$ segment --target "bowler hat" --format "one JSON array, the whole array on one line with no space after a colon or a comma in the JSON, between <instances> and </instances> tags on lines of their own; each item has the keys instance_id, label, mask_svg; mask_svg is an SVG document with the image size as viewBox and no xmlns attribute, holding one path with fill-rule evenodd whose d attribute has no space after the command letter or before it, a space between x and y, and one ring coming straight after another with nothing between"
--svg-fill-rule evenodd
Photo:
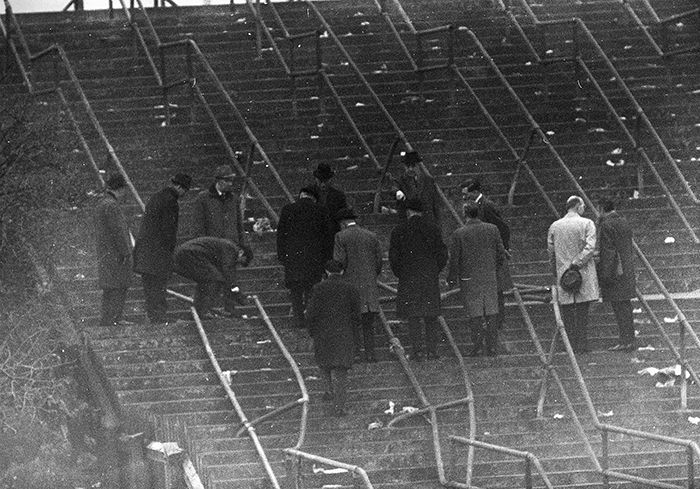
<instances>
[{"instance_id":1,"label":"bowler hat","mask_svg":"<svg viewBox=\"0 0 700 489\"><path fill-rule=\"evenodd\" d=\"M215 173L215 179L227 179L236 177L236 174L232 166L228 164L224 164L217 167Z\"/></svg>"},{"instance_id":2,"label":"bowler hat","mask_svg":"<svg viewBox=\"0 0 700 489\"><path fill-rule=\"evenodd\" d=\"M312 175L321 181L326 181L330 179L334 176L334 172L331 168L329 164L323 162L318 164L317 168L314 171Z\"/></svg>"},{"instance_id":3,"label":"bowler hat","mask_svg":"<svg viewBox=\"0 0 700 489\"><path fill-rule=\"evenodd\" d=\"M337 221L348 220L356 219L358 217L355 213L352 208L346 208L348 207L341 209L335 214L335 218Z\"/></svg>"},{"instance_id":4,"label":"bowler hat","mask_svg":"<svg viewBox=\"0 0 700 489\"><path fill-rule=\"evenodd\" d=\"M319 196L318 192L315 187L311 186L307 186L300 189L300 193L304 193L314 197L314 198L317 202L319 198Z\"/></svg>"},{"instance_id":5,"label":"bowler hat","mask_svg":"<svg viewBox=\"0 0 700 489\"><path fill-rule=\"evenodd\" d=\"M422 159L419 153L415 151L410 151L405 153L403 157L403 164L408 167L414 166L423 160Z\"/></svg>"},{"instance_id":6,"label":"bowler hat","mask_svg":"<svg viewBox=\"0 0 700 489\"><path fill-rule=\"evenodd\" d=\"M422 212L423 210L423 205L421 200L417 198L410 198L405 201L405 206L407 210L411 210L415 212Z\"/></svg>"},{"instance_id":7,"label":"bowler hat","mask_svg":"<svg viewBox=\"0 0 700 489\"><path fill-rule=\"evenodd\" d=\"M181 173L177 173L171 178L171 182L176 185L180 186L186 190L190 189L192 182L192 177L187 174Z\"/></svg>"}]
</instances>

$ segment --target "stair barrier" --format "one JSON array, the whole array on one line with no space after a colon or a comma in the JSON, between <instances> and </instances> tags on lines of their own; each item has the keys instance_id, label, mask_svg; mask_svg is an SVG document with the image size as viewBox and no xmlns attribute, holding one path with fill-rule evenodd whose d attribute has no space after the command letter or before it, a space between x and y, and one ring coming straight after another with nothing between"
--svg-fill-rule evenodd
<instances>
[{"instance_id":1,"label":"stair barrier","mask_svg":"<svg viewBox=\"0 0 700 489\"><path fill-rule=\"evenodd\" d=\"M303 489L301 473L301 466L303 461L314 462L341 469L352 474L354 481L353 487L358 488L363 487L366 489L374 489L365 470L358 466L350 465L327 458L318 456L292 448L283 449L287 456L286 463L289 484L289 489ZM357 480L359 477L359 485Z\"/></svg>"},{"instance_id":2,"label":"stair barrier","mask_svg":"<svg viewBox=\"0 0 700 489\"><path fill-rule=\"evenodd\" d=\"M603 477L603 485L606 489L610 486L609 479L613 478L635 483L639 483L661 488L674 489L681 489L685 487L689 489L694 487L694 461L696 457L700 460L700 447L695 441L672 437L601 423L577 362L563 323L558 303L557 288L552 287L552 301L556 323L556 331L553 339L552 350L558 333L564 345L587 409L593 421L595 428L601 432L602 440L602 465L598 460L594 459L599 471ZM623 473L609 469L608 437L609 433L616 433L633 437L665 443L685 448L687 459L687 485L679 486ZM685 372L681 371L681 376L685 378ZM556 372L551 368L552 373Z\"/></svg>"},{"instance_id":3,"label":"stair barrier","mask_svg":"<svg viewBox=\"0 0 700 489\"><path fill-rule=\"evenodd\" d=\"M543 21L539 20L530 7L526 0L514 0L520 3L535 27L543 27L571 24L573 34L575 53L571 57L551 58L542 58L533 47L532 43L528 42L528 46L538 63L575 62L579 65L584 63L581 58L580 43L578 33L580 32L613 75L616 81L635 110L635 117L636 133L638 137L642 125L645 127L661 151L667 163L676 175L686 193L694 204L700 204L700 201L686 179L663 141L612 62L605 53L585 23L579 18L561 20ZM497 0L501 11L505 12L511 10L501 0ZM635 150L639 151L641 147L636 144L632 138ZM522 28L518 29L520 35L527 37ZM700 240L693 234L694 243L699 244ZM513 15L509 15L510 21L518 22Z\"/></svg>"},{"instance_id":4,"label":"stair barrier","mask_svg":"<svg viewBox=\"0 0 700 489\"><path fill-rule=\"evenodd\" d=\"M649 26L644 24L628 0L617 0L644 35L658 56L665 58L681 54L686 54L700 49L700 44L664 51L656 41L650 31L652 28L661 26L662 31L661 36L664 44L668 44L668 25L689 17L700 14L700 8L692 9L688 11L661 19L658 15L653 7L648 0L641 0L648 12L652 16L653 25Z\"/></svg>"},{"instance_id":5,"label":"stair barrier","mask_svg":"<svg viewBox=\"0 0 700 489\"><path fill-rule=\"evenodd\" d=\"M463 357L444 319L440 316L439 321L448 341L460 364L465 389L467 393L466 397L439 404L431 404L426 397L420 384L409 364L400 341L394 334L381 307L379 311L381 322L389 339L390 349L397 357L415 392L421 404L420 408L410 413L405 413L395 417L387 424L387 428L391 428L395 423L414 416L428 414L431 418L427 421L431 424L434 454L440 483L445 486L461 489L468 489L472 487L471 483L474 447L470 446L468 450L466 483L451 481L447 478L443 460L437 416L437 410L466 405L469 415L469 438L473 441L476 430L476 417L474 407L474 398Z\"/></svg>"},{"instance_id":6,"label":"stair barrier","mask_svg":"<svg viewBox=\"0 0 700 489\"><path fill-rule=\"evenodd\" d=\"M169 89L180 85L187 84L204 108L222 143L230 160L252 190L261 201L274 222L278 221L278 216L267 199L240 163L225 134L199 86L199 82L193 72L193 60L199 61L205 72L213 82L217 92L223 96L236 119L247 135L252 148L256 149L280 186L286 198L292 202L293 197L283 181L276 168L267 155L237 106L225 88L196 42L190 38L164 43L160 39L141 1L135 0L139 10L144 18L151 36L155 41L160 60L160 72L157 68L150 51L137 23L126 6L126 0L119 0L128 22L147 58L158 84L163 89L164 106L166 110L166 124L169 123L168 109L169 105L167 96ZM187 77L168 83L165 79L167 72L166 51L180 46L185 49Z\"/></svg>"},{"instance_id":7,"label":"stair barrier","mask_svg":"<svg viewBox=\"0 0 700 489\"><path fill-rule=\"evenodd\" d=\"M329 89L330 93L370 160L379 172L381 166L372 150L336 90L335 86L325 70L322 51L321 38L323 31L319 29L310 32L294 35L290 35L274 4L270 0L266 1L283 33L282 40L288 42L290 55L290 62L294 64L294 53L295 41L305 38L315 37L316 68L307 70L294 70L285 59L270 29L266 24L260 11L260 0L246 0L246 1L254 16L256 23L256 42L258 57L262 57L262 42L261 33L265 35L272 49L283 68L287 76L291 80L294 99L296 105L296 79L305 76L318 76L320 93L324 84ZM325 108L322 104L322 114L325 114ZM323 105L322 95L319 99Z\"/></svg>"},{"instance_id":8,"label":"stair barrier","mask_svg":"<svg viewBox=\"0 0 700 489\"><path fill-rule=\"evenodd\" d=\"M527 489L533 489L532 469L534 469L542 479L545 486L549 489L553 489L553 486L545 473L539 460L536 456L529 452L520 451L476 440L450 435L449 438L453 453L456 453L456 449L457 445L463 445L490 450L495 452L504 454L523 459L524 463L524 487Z\"/></svg>"}]
</instances>

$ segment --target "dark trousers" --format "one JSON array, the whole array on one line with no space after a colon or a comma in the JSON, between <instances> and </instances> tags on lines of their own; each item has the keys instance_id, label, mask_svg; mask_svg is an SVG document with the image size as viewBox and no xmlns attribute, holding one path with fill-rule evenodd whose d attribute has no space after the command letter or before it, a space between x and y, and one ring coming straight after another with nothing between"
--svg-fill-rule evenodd
<instances>
[{"instance_id":1,"label":"dark trousers","mask_svg":"<svg viewBox=\"0 0 700 489\"><path fill-rule=\"evenodd\" d=\"M496 355L498 348L498 338L499 316L497 313L496 315L489 315L482 317L478 317L470 318L469 322L474 354L483 350L489 355Z\"/></svg>"},{"instance_id":2,"label":"dark trousers","mask_svg":"<svg viewBox=\"0 0 700 489\"><path fill-rule=\"evenodd\" d=\"M126 300L127 292L128 288L111 288L107 289L103 289L101 309L101 317L100 326L110 326L122 319L123 310Z\"/></svg>"},{"instance_id":3,"label":"dark trousers","mask_svg":"<svg viewBox=\"0 0 700 489\"><path fill-rule=\"evenodd\" d=\"M198 282L196 288L194 298L194 306L200 316L201 315L210 312L213 302L219 294L222 284L219 282L213 282L207 281L205 282Z\"/></svg>"},{"instance_id":4,"label":"dark trousers","mask_svg":"<svg viewBox=\"0 0 700 489\"><path fill-rule=\"evenodd\" d=\"M589 351L587 334L589 310L590 302L579 303L560 305L560 309L566 332L572 347L575 353L584 353Z\"/></svg>"},{"instance_id":5,"label":"dark trousers","mask_svg":"<svg viewBox=\"0 0 700 489\"><path fill-rule=\"evenodd\" d=\"M147 315L151 323L158 323L166 321L167 306L166 297L167 276L163 276L148 274L142 274L142 280L145 298L145 306Z\"/></svg>"},{"instance_id":6,"label":"dark trousers","mask_svg":"<svg viewBox=\"0 0 700 489\"><path fill-rule=\"evenodd\" d=\"M322 368L322 372L327 386L327 392L331 393L333 397L334 406L335 410L344 409L347 399L347 368Z\"/></svg>"},{"instance_id":7,"label":"dark trousers","mask_svg":"<svg viewBox=\"0 0 700 489\"><path fill-rule=\"evenodd\" d=\"M354 335L357 352L363 344L365 356L370 357L374 355L374 349L375 345L374 336L374 326L375 320L378 315L376 312L364 312L361 316L361 326L354 329Z\"/></svg>"},{"instance_id":8,"label":"dark trousers","mask_svg":"<svg viewBox=\"0 0 700 489\"><path fill-rule=\"evenodd\" d=\"M408 319L409 335L414 355L421 354L423 350L423 329L421 323L422 318L425 325L425 346L428 354L436 354L439 334L438 327L438 321L436 316L427 316L423 317L412 317Z\"/></svg>"},{"instance_id":9,"label":"dark trousers","mask_svg":"<svg viewBox=\"0 0 700 489\"><path fill-rule=\"evenodd\" d=\"M632 305L630 300L623 300L621 301L612 301L611 303L614 314L618 325L620 341L621 344L630 344L635 342L635 333L633 319L633 312Z\"/></svg>"},{"instance_id":10,"label":"dark trousers","mask_svg":"<svg viewBox=\"0 0 700 489\"><path fill-rule=\"evenodd\" d=\"M493 321L495 321L495 326L497 330L501 330L503 326L504 321L505 305L505 299L503 291L499 290L497 295L498 305L498 311L497 315L493 316Z\"/></svg>"},{"instance_id":11,"label":"dark trousers","mask_svg":"<svg viewBox=\"0 0 700 489\"><path fill-rule=\"evenodd\" d=\"M299 327L304 327L305 323L305 316L304 314L308 299L309 301L312 284L295 284L289 288L291 298L292 312L294 317L295 325Z\"/></svg>"}]
</instances>

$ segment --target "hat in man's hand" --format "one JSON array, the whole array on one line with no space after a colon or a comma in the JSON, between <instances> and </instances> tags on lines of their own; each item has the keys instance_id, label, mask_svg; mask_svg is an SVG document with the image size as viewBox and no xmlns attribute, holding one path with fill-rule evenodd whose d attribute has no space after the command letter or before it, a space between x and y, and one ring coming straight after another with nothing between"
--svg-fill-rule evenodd
<instances>
[{"instance_id":1,"label":"hat in man's hand","mask_svg":"<svg viewBox=\"0 0 700 489\"><path fill-rule=\"evenodd\" d=\"M415 151L408 151L403 157L403 164L408 167L411 167L416 165L423 160L422 159L419 153Z\"/></svg>"},{"instance_id":2,"label":"hat in man's hand","mask_svg":"<svg viewBox=\"0 0 700 489\"><path fill-rule=\"evenodd\" d=\"M321 181L326 181L330 179L334 176L334 172L331 168L329 164L323 162L318 164L317 168L314 171L312 175Z\"/></svg>"},{"instance_id":3,"label":"hat in man's hand","mask_svg":"<svg viewBox=\"0 0 700 489\"><path fill-rule=\"evenodd\" d=\"M192 183L192 178L188 174L180 173L176 173L171 179L172 183L181 187L188 191L190 190Z\"/></svg>"},{"instance_id":4,"label":"hat in man's hand","mask_svg":"<svg viewBox=\"0 0 700 489\"><path fill-rule=\"evenodd\" d=\"M300 189L300 193L304 193L311 196L317 201L319 200L319 195L317 189L312 186L306 186Z\"/></svg>"},{"instance_id":5,"label":"hat in man's hand","mask_svg":"<svg viewBox=\"0 0 700 489\"><path fill-rule=\"evenodd\" d=\"M357 218L357 216L353 210L352 208L344 208L337 211L337 212L335 216L334 216L337 221L348 220L352 220Z\"/></svg>"},{"instance_id":6,"label":"hat in man's hand","mask_svg":"<svg viewBox=\"0 0 700 489\"><path fill-rule=\"evenodd\" d=\"M421 200L417 198L411 198L406 200L405 205L405 206L407 210L411 210L415 212L423 212L423 204Z\"/></svg>"},{"instance_id":7,"label":"hat in man's hand","mask_svg":"<svg viewBox=\"0 0 700 489\"><path fill-rule=\"evenodd\" d=\"M217 167L215 173L215 179L229 179L234 178L237 176L232 166L228 164L224 164Z\"/></svg>"}]
</instances>

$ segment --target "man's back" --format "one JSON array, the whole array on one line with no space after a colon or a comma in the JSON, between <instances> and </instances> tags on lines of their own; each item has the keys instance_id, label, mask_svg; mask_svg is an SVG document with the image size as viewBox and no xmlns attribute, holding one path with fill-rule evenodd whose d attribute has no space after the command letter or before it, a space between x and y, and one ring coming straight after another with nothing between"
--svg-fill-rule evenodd
<instances>
[{"instance_id":1,"label":"man's back","mask_svg":"<svg viewBox=\"0 0 700 489\"><path fill-rule=\"evenodd\" d=\"M335 237L334 258L345 266L344 279L354 285L360 290L364 305L369 305L372 311L378 310L378 295L376 283L376 279L382 268L382 252L380 242L376 234L357 225L350 225L339 232Z\"/></svg>"}]
</instances>

